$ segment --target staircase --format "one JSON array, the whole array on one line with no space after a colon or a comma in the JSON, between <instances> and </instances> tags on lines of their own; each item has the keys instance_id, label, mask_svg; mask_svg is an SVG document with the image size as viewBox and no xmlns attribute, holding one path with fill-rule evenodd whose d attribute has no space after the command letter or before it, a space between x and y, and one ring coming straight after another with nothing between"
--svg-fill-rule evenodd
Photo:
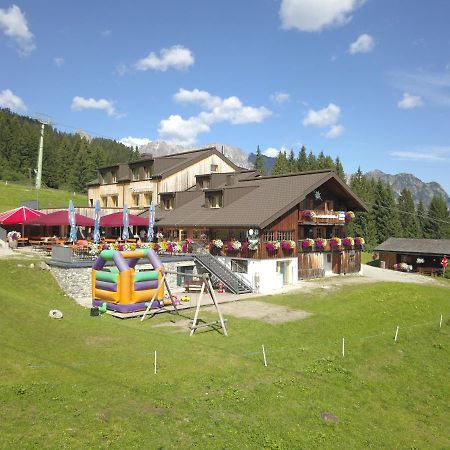
<instances>
[{"instance_id":1,"label":"staircase","mask_svg":"<svg viewBox=\"0 0 450 450\"><path fill-rule=\"evenodd\" d=\"M216 258L208 253L198 253L193 255L196 261L211 274L212 278L216 278L224 283L225 287L233 293L238 294L251 293L253 288L249 285L229 269Z\"/></svg>"}]
</instances>

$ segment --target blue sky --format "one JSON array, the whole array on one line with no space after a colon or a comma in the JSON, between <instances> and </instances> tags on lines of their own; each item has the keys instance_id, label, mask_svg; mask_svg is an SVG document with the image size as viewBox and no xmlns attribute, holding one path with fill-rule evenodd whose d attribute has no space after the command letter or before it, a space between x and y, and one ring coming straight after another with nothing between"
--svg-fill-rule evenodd
<instances>
[{"instance_id":1,"label":"blue sky","mask_svg":"<svg viewBox=\"0 0 450 450\"><path fill-rule=\"evenodd\" d=\"M427 181L438 181L449 192L450 130L450 33L447 21L450 16L450 2L443 0L428 2L413 0L223 0L173 0L121 2L0 1L0 105L34 117L38 112L50 115L56 127L70 131L81 128L93 134L136 143L162 139L194 146L215 142L227 143L251 152L258 146L271 156L281 148L298 150L300 145L341 158L347 171L380 169L390 173L411 172Z\"/></svg>"}]
</instances>

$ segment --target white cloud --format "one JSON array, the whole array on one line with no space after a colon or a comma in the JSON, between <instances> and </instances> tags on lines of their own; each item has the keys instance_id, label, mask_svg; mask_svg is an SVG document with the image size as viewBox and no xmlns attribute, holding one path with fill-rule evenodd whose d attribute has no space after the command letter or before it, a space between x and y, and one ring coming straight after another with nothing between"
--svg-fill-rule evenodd
<instances>
[{"instance_id":1,"label":"white cloud","mask_svg":"<svg viewBox=\"0 0 450 450\"><path fill-rule=\"evenodd\" d=\"M423 102L420 96L415 96L405 92L402 99L398 101L397 106L402 109L413 109L418 107L423 106Z\"/></svg>"},{"instance_id":2,"label":"white cloud","mask_svg":"<svg viewBox=\"0 0 450 450\"><path fill-rule=\"evenodd\" d=\"M325 135L326 138L332 139L336 138L342 134L345 130L345 128L341 125L337 124L339 125L334 125L330 127L330 128Z\"/></svg>"},{"instance_id":3,"label":"white cloud","mask_svg":"<svg viewBox=\"0 0 450 450\"><path fill-rule=\"evenodd\" d=\"M54 64L58 67L61 67L65 62L64 58L60 57L54 57L53 60Z\"/></svg>"},{"instance_id":4,"label":"white cloud","mask_svg":"<svg viewBox=\"0 0 450 450\"><path fill-rule=\"evenodd\" d=\"M281 150L280 150L276 148L270 147L268 148L262 152L263 155L274 158L277 157Z\"/></svg>"},{"instance_id":5,"label":"white cloud","mask_svg":"<svg viewBox=\"0 0 450 450\"><path fill-rule=\"evenodd\" d=\"M438 72L432 72L420 70L413 72L409 72L399 71L388 73L390 83L396 88L405 93L412 92L428 105L450 107L450 71Z\"/></svg>"},{"instance_id":6,"label":"white cloud","mask_svg":"<svg viewBox=\"0 0 450 450\"><path fill-rule=\"evenodd\" d=\"M24 102L21 98L16 96L11 90L7 89L0 92L0 107L9 109L17 111L21 111L26 112L27 108Z\"/></svg>"},{"instance_id":7,"label":"white cloud","mask_svg":"<svg viewBox=\"0 0 450 450\"><path fill-rule=\"evenodd\" d=\"M179 103L188 104L198 104L203 110L197 116L193 116L187 119L183 119L180 115L172 115L167 119L161 120L158 131L162 139L172 142L185 145L194 145L198 134L209 132L211 124L222 122L227 122L235 124L260 123L273 113L265 107L257 107L245 106L238 97L232 96L224 99L218 96L211 95L209 92L197 89L191 90L180 89L174 96L174 100Z\"/></svg>"},{"instance_id":8,"label":"white cloud","mask_svg":"<svg viewBox=\"0 0 450 450\"><path fill-rule=\"evenodd\" d=\"M281 104L290 101L290 94L288 93L283 92L279 92L270 96L271 101L275 103Z\"/></svg>"},{"instance_id":9,"label":"white cloud","mask_svg":"<svg viewBox=\"0 0 450 450\"><path fill-rule=\"evenodd\" d=\"M371 52L374 49L375 45L375 41L373 37L367 34L362 34L350 45L349 50L350 54L367 53Z\"/></svg>"},{"instance_id":10,"label":"white cloud","mask_svg":"<svg viewBox=\"0 0 450 450\"><path fill-rule=\"evenodd\" d=\"M324 128L329 127L328 131L325 133L325 137L330 138L335 138L342 134L345 129L342 125L338 124L341 114L341 108L333 103L330 103L328 106L322 109L318 110L309 109L307 114L303 121L303 125L306 127L311 126L315 126L320 128Z\"/></svg>"},{"instance_id":11,"label":"white cloud","mask_svg":"<svg viewBox=\"0 0 450 450\"><path fill-rule=\"evenodd\" d=\"M326 27L335 26L341 26L347 24L352 18L351 14L361 5L366 1L364 0L282 0L279 13L283 29L296 29L309 32L320 31Z\"/></svg>"},{"instance_id":12,"label":"white cloud","mask_svg":"<svg viewBox=\"0 0 450 450\"><path fill-rule=\"evenodd\" d=\"M119 140L119 142L129 147L139 147L143 146L152 142L150 139L146 138L141 138L129 136L123 138Z\"/></svg>"},{"instance_id":13,"label":"white cloud","mask_svg":"<svg viewBox=\"0 0 450 450\"><path fill-rule=\"evenodd\" d=\"M163 48L160 52L160 56L157 56L153 51L146 57L139 60L136 64L136 69L143 71L150 70L165 71L170 68L181 70L185 69L194 64L194 57L191 50L180 45L176 45L169 48Z\"/></svg>"},{"instance_id":14,"label":"white cloud","mask_svg":"<svg viewBox=\"0 0 450 450\"><path fill-rule=\"evenodd\" d=\"M334 104L335 103L331 103L326 107L317 111L310 109L307 114L303 121L303 125L306 127L311 126L317 126L321 128L334 125L338 122L341 112L340 107Z\"/></svg>"},{"instance_id":15,"label":"white cloud","mask_svg":"<svg viewBox=\"0 0 450 450\"><path fill-rule=\"evenodd\" d=\"M87 109L93 109L104 110L108 115L112 117L119 118L123 116L123 114L117 112L114 106L114 102L110 100L104 99L84 98L79 96L75 96L72 102L71 109L75 111L81 111Z\"/></svg>"},{"instance_id":16,"label":"white cloud","mask_svg":"<svg viewBox=\"0 0 450 450\"><path fill-rule=\"evenodd\" d=\"M429 152L423 153L418 152L402 151L394 151L389 154L396 159L403 160L433 162L445 161L447 159L435 153L427 153Z\"/></svg>"},{"instance_id":17,"label":"white cloud","mask_svg":"<svg viewBox=\"0 0 450 450\"><path fill-rule=\"evenodd\" d=\"M198 134L210 132L210 127L206 124L198 117L191 117L188 119L184 119L179 115L172 115L167 119L160 120L160 125L158 129L158 132L161 138L169 142L184 145L193 145L196 141Z\"/></svg>"},{"instance_id":18,"label":"white cloud","mask_svg":"<svg viewBox=\"0 0 450 450\"><path fill-rule=\"evenodd\" d=\"M0 9L0 29L2 29L5 35L9 37L15 41L19 47L22 54L26 55L35 49L34 36L29 29L26 18L19 7L13 4L9 9Z\"/></svg>"}]
</instances>

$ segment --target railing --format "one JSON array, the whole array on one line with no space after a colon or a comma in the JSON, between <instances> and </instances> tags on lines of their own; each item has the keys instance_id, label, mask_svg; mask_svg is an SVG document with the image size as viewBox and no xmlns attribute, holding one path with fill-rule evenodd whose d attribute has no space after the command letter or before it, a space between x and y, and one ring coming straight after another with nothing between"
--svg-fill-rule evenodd
<instances>
[{"instance_id":1,"label":"railing","mask_svg":"<svg viewBox=\"0 0 450 450\"><path fill-rule=\"evenodd\" d=\"M298 222L303 224L345 224L345 214L341 212L333 211L309 210L304 210L299 212Z\"/></svg>"}]
</instances>

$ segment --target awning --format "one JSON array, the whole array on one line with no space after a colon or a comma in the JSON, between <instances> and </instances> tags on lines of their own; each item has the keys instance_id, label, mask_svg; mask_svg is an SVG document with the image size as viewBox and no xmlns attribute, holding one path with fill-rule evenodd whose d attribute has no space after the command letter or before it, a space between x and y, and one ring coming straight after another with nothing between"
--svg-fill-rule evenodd
<instances>
[{"instance_id":1,"label":"awning","mask_svg":"<svg viewBox=\"0 0 450 450\"><path fill-rule=\"evenodd\" d=\"M123 212L117 212L100 217L100 227L123 227ZM148 219L131 214L128 215L129 226L148 226Z\"/></svg>"},{"instance_id":2,"label":"awning","mask_svg":"<svg viewBox=\"0 0 450 450\"><path fill-rule=\"evenodd\" d=\"M69 217L68 210L63 210L47 214L32 220L26 222L30 224L48 226L55 226L70 225L69 221ZM86 216L79 214L75 214L76 226L94 226L94 220Z\"/></svg>"}]
</instances>

